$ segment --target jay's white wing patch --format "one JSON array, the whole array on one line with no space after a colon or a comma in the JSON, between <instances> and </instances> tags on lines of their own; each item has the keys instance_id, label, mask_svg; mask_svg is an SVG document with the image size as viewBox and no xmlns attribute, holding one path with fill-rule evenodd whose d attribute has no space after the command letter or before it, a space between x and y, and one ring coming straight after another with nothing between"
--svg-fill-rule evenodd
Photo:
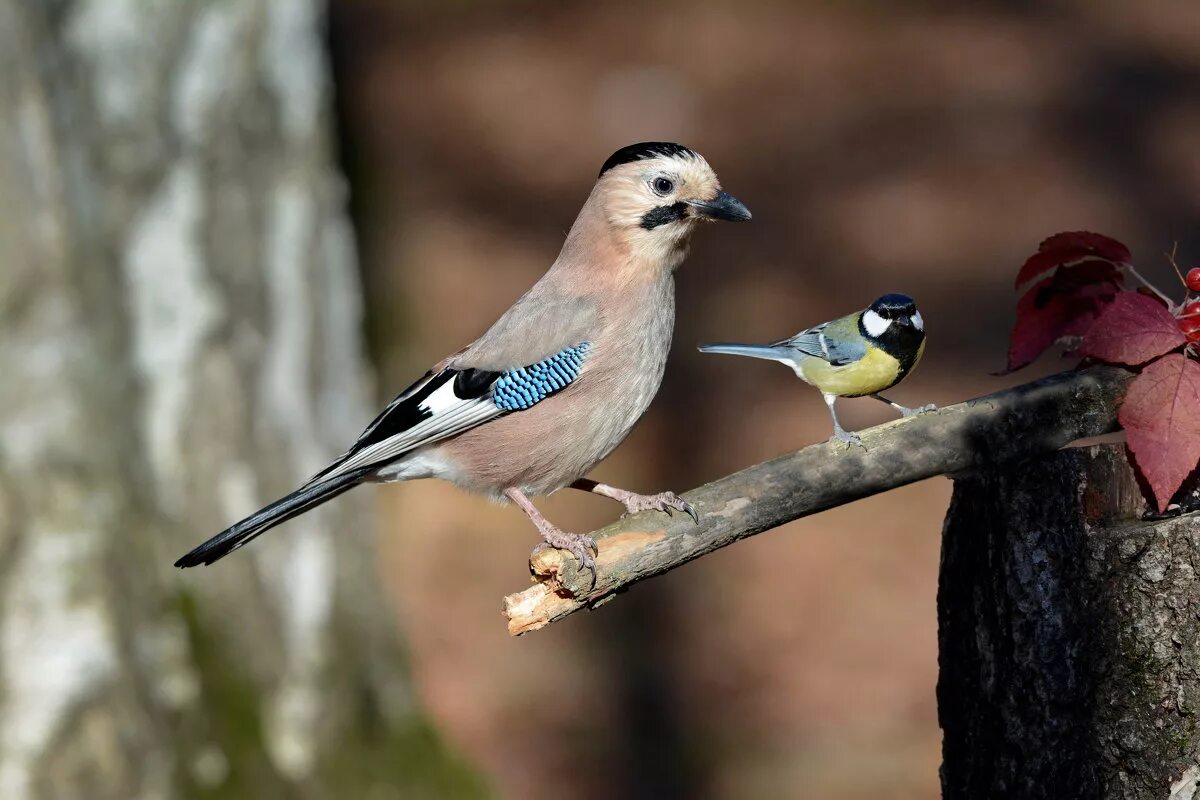
<instances>
[{"instance_id":1,"label":"jay's white wing patch","mask_svg":"<svg viewBox=\"0 0 1200 800\"><path fill-rule=\"evenodd\" d=\"M580 374L590 343L583 342L526 367L500 372L477 369L446 369L438 373L429 373L398 396L368 427L346 454L310 480L310 484L369 466L381 466L417 448L444 440L508 413L527 409L573 382Z\"/></svg>"}]
</instances>

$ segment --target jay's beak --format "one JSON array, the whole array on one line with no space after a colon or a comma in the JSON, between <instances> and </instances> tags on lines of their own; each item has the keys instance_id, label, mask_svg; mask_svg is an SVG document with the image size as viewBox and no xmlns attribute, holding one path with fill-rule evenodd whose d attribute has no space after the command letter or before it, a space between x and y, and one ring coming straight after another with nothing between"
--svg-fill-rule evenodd
<instances>
[{"instance_id":1,"label":"jay's beak","mask_svg":"<svg viewBox=\"0 0 1200 800\"><path fill-rule=\"evenodd\" d=\"M715 220L734 221L749 221L752 217L751 212L741 201L724 191L720 191L712 200L691 200L685 201L691 209L693 216Z\"/></svg>"}]
</instances>

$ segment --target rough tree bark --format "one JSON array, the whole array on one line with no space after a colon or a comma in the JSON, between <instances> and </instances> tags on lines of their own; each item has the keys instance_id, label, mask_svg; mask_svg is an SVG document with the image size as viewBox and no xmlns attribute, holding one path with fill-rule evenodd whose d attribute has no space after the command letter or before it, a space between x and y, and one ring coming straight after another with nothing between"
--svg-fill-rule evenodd
<instances>
[{"instance_id":1,"label":"rough tree bark","mask_svg":"<svg viewBox=\"0 0 1200 800\"><path fill-rule=\"evenodd\" d=\"M389 614L371 561L372 525L360 496L295 520L287 537L263 542L210 570L181 573L170 567L180 553L312 473L368 420L359 328L359 294L341 181L331 163L329 98L317 0L179 2L172 0L0 0L0 798L362 797L379 784L404 792L444 766L411 707Z\"/></svg>"},{"instance_id":2,"label":"rough tree bark","mask_svg":"<svg viewBox=\"0 0 1200 800\"><path fill-rule=\"evenodd\" d=\"M940 630L939 716L944 733L943 795L946 800L991 798L1141 800L1193 800L1200 780L1200 671L1200 526L1196 515L1155 522L1139 520L1146 507L1121 445L1061 451L1014 467L990 468L957 480L945 527L938 602Z\"/></svg>"}]
</instances>

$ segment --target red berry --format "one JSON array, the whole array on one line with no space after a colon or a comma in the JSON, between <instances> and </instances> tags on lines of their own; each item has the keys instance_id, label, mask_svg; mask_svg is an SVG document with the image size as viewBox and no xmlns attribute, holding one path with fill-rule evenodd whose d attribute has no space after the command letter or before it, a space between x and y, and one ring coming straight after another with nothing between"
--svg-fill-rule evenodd
<instances>
[{"instance_id":1,"label":"red berry","mask_svg":"<svg viewBox=\"0 0 1200 800\"><path fill-rule=\"evenodd\" d=\"M1179 320L1178 325L1180 330L1187 338L1191 342L1200 342L1200 317L1192 317Z\"/></svg>"},{"instance_id":2,"label":"red berry","mask_svg":"<svg viewBox=\"0 0 1200 800\"><path fill-rule=\"evenodd\" d=\"M1186 304L1182 312L1182 316L1188 317L1195 316L1200 317L1200 299Z\"/></svg>"},{"instance_id":3,"label":"red berry","mask_svg":"<svg viewBox=\"0 0 1200 800\"><path fill-rule=\"evenodd\" d=\"M1189 290L1197 292L1200 292L1200 266L1189 269L1186 275L1186 283Z\"/></svg>"}]
</instances>

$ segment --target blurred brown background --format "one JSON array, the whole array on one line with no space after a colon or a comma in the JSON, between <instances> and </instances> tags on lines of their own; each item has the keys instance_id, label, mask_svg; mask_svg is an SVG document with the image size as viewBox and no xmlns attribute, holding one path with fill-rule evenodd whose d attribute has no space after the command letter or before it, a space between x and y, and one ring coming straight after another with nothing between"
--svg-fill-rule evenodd
<instances>
[{"instance_id":1,"label":"blurred brown background","mask_svg":"<svg viewBox=\"0 0 1200 800\"><path fill-rule=\"evenodd\" d=\"M1003 365L1015 269L1041 238L1059 230L1095 229L1128 242L1146 273L1168 280L1163 251L1179 240L1182 260L1200 259L1200 6L1193 0L936 3L832 2L448 2L337 0L329 12L343 159L351 184L382 401L430 364L474 338L550 264L602 160L617 147L638 140L678 140L704 153L730 190L755 212L753 224L705 229L678 277L680 323L664 386L645 421L596 476L642 491L681 490L829 435L821 398L780 367L697 355L693 344L705 339L772 339L857 308L887 290L915 296L932 336L925 363L894 395L905 404L954 402L1056 369L1053 357L1018 376L989 377ZM387 512L378 540L421 698L448 744L476 765L495 796L518 798L936 798L940 740L936 714L935 581L949 482L938 479L786 526L639 587L609 605L521 639L508 638L498 612L499 597L522 586L534 532L522 515L431 482L374 490ZM588 530L614 517L614 504L570 492L541 503L565 529ZM888 418L876 402L848 401L842 418L859 427Z\"/></svg>"}]
</instances>

